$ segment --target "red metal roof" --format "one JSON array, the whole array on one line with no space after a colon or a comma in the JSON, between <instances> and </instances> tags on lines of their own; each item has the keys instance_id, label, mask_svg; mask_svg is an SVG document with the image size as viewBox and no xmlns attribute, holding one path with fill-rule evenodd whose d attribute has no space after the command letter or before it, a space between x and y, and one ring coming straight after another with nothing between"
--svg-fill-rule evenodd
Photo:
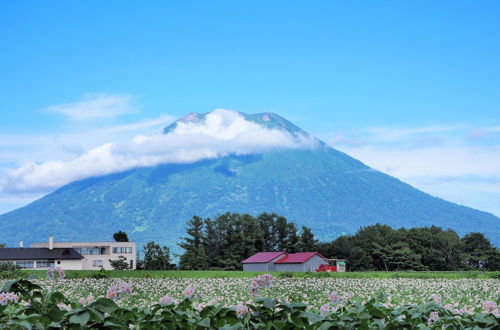
<instances>
[{"instance_id":1,"label":"red metal roof","mask_svg":"<svg viewBox=\"0 0 500 330\"><path fill-rule=\"evenodd\" d=\"M259 252L241 262L244 263L265 263L269 262L278 257L281 255L286 255L286 253L284 252Z\"/></svg>"},{"instance_id":2,"label":"red metal roof","mask_svg":"<svg viewBox=\"0 0 500 330\"><path fill-rule=\"evenodd\" d=\"M317 255L324 259L327 259L319 253L317 252L299 252L301 253L297 253L289 254L283 258L282 258L275 262L275 264L292 263L303 263L307 261L311 258Z\"/></svg>"}]
</instances>

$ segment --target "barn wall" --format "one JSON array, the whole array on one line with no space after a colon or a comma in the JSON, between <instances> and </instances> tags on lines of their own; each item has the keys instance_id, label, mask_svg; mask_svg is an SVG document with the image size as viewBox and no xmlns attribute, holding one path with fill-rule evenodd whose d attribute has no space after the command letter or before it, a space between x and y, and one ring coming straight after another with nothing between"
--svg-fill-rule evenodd
<instances>
[{"instance_id":1,"label":"barn wall","mask_svg":"<svg viewBox=\"0 0 500 330\"><path fill-rule=\"evenodd\" d=\"M253 263L249 264L243 264L243 271L265 271L263 272L269 271L269 265L266 263Z\"/></svg>"},{"instance_id":2,"label":"barn wall","mask_svg":"<svg viewBox=\"0 0 500 330\"><path fill-rule=\"evenodd\" d=\"M322 258L316 255L311 258L305 263L303 264L304 270L302 271L308 271L315 272L318 267L322 264L328 264L328 262Z\"/></svg>"},{"instance_id":3,"label":"barn wall","mask_svg":"<svg viewBox=\"0 0 500 330\"><path fill-rule=\"evenodd\" d=\"M276 266L276 271L282 271L299 272L303 272L303 264L292 263L290 264L275 264Z\"/></svg>"},{"instance_id":4,"label":"barn wall","mask_svg":"<svg viewBox=\"0 0 500 330\"><path fill-rule=\"evenodd\" d=\"M268 264L269 266L268 272L269 271L277 271L277 270L275 262L281 259L287 255L285 254L283 254L279 256L274 259Z\"/></svg>"},{"instance_id":5,"label":"barn wall","mask_svg":"<svg viewBox=\"0 0 500 330\"><path fill-rule=\"evenodd\" d=\"M300 263L280 264L275 264L276 266L276 270L279 271L303 272L308 272L306 271L315 272L318 267L322 264L327 264L327 262L322 258L318 256L314 256L304 263Z\"/></svg>"}]
</instances>

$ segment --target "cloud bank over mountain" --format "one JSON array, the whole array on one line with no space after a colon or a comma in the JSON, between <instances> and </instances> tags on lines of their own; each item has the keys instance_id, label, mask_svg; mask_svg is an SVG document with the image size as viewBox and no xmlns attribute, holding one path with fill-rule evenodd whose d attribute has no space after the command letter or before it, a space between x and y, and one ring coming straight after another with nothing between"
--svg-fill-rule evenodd
<instances>
[{"instance_id":1,"label":"cloud bank over mountain","mask_svg":"<svg viewBox=\"0 0 500 330\"><path fill-rule=\"evenodd\" d=\"M439 197L500 215L500 130L498 126L477 127L470 124L456 124L454 125L432 125L417 127L375 127L363 129L337 131L329 135L321 136L332 146L362 161L369 166L397 178L429 193Z\"/></svg>"},{"instance_id":2,"label":"cloud bank over mountain","mask_svg":"<svg viewBox=\"0 0 500 330\"><path fill-rule=\"evenodd\" d=\"M6 193L48 191L73 181L91 177L120 172L138 167L152 166L165 163L190 163L205 159L210 159L226 156L230 154L241 155L265 152L278 149L307 149L316 147L318 142L314 137L306 134L289 132L278 128L269 128L252 121L247 120L242 114L231 110L217 109L203 116L192 114L176 122L175 128L166 134L138 135L129 141L118 143L108 142L91 149L71 159L65 160L49 160L39 163L32 161L27 161L17 168L6 170L4 177L0 182L0 191Z\"/></svg>"}]
</instances>

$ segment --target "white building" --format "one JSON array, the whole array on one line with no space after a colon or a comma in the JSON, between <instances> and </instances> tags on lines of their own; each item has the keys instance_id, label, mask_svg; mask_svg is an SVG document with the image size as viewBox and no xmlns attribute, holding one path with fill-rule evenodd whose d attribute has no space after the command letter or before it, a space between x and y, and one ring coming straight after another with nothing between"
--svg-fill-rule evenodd
<instances>
[{"instance_id":1,"label":"white building","mask_svg":"<svg viewBox=\"0 0 500 330\"><path fill-rule=\"evenodd\" d=\"M98 270L102 267L107 270L113 270L109 260L117 260L120 255L125 257L130 269L136 269L136 261L137 251L135 242L58 242L54 242L52 236L50 236L48 242L36 243L31 244L29 248L43 248L54 249L58 248L69 249L73 249L82 256L80 268L62 268L67 269Z\"/></svg>"},{"instance_id":2,"label":"white building","mask_svg":"<svg viewBox=\"0 0 500 330\"><path fill-rule=\"evenodd\" d=\"M16 264L23 269L47 269L56 267L60 267L66 270L81 270L84 257L72 248L55 248L51 249L47 248L26 248L20 247L18 248L0 248L0 263L4 262Z\"/></svg>"}]
</instances>

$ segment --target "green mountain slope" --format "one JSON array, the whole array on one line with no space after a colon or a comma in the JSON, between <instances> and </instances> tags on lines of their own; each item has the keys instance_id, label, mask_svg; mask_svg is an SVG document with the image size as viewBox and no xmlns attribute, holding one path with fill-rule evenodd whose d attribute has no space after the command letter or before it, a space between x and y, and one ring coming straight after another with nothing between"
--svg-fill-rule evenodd
<instances>
[{"instance_id":1,"label":"green mountain slope","mask_svg":"<svg viewBox=\"0 0 500 330\"><path fill-rule=\"evenodd\" d=\"M360 227L380 222L396 227L435 226L454 229L461 234L473 231L485 232L496 245L500 246L500 219L494 215L451 203L424 193L394 178L372 169L343 153L321 143L315 150L284 150L244 156L233 155L218 159L201 161L190 164L169 164L137 169L71 183L25 207L0 215L0 241L14 246L20 240L31 242L45 240L49 234L55 235L56 240L109 240L115 231L124 230L135 240L142 243L152 240L174 247L184 233L185 222L194 215L212 216L229 211L256 214L263 212L276 212L299 224L311 227L316 235L323 240L335 238L342 233L352 233ZM274 118L265 124L295 132L301 132L300 128ZM165 134L173 128L166 127Z\"/></svg>"}]
</instances>

